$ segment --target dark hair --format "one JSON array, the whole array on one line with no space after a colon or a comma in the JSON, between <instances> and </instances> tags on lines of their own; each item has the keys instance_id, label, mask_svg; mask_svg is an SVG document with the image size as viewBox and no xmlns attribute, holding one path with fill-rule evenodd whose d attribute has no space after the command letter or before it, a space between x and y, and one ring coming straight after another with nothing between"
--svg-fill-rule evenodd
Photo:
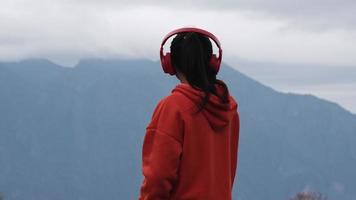
<instances>
[{"instance_id":1,"label":"dark hair","mask_svg":"<svg viewBox=\"0 0 356 200\"><path fill-rule=\"evenodd\" d=\"M212 55L212 45L208 37L202 34L194 32L186 32L177 34L171 43L170 49L171 55L171 60L172 64L176 71L184 74L189 84L194 88L204 91L205 96L199 106L198 113L202 110L208 101L211 93L212 93L219 97L224 103L228 103L228 89L225 83L216 78L216 73L209 64L210 58ZM215 83L216 83L224 87L225 91L222 97L218 95L215 89Z\"/></svg>"}]
</instances>

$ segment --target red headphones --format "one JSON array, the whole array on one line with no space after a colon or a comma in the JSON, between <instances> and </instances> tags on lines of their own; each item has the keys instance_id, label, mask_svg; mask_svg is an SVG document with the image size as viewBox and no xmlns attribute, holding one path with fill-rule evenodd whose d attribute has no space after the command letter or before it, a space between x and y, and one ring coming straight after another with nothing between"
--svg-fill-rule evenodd
<instances>
[{"instance_id":1,"label":"red headphones","mask_svg":"<svg viewBox=\"0 0 356 200\"><path fill-rule=\"evenodd\" d=\"M164 56L163 51L163 47L166 41L172 36L179 33L188 32L193 32L200 33L212 39L216 44L219 49L219 57L215 56L217 55L213 53L210 59L210 64L213 69L217 74L219 70L222 58L222 49L219 40L211 33L205 30L197 28L189 27L185 27L187 28L180 28L172 31L167 34L164 38L161 44L160 50L160 54L161 64L163 69L165 73L169 73L170 75L174 75L177 73L176 72L173 66L172 66L170 53L168 51Z\"/></svg>"}]
</instances>

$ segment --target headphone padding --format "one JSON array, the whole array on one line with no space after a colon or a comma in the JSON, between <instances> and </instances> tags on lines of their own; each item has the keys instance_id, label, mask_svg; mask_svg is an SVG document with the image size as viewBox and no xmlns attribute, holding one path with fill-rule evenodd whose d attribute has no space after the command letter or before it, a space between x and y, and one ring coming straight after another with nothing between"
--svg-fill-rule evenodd
<instances>
[{"instance_id":1,"label":"headphone padding","mask_svg":"<svg viewBox=\"0 0 356 200\"><path fill-rule=\"evenodd\" d=\"M176 73L176 72L173 66L172 65L171 60L171 56L169 52L167 53L163 56L163 58L161 63L162 65L162 67L165 73L169 73L171 75L175 75Z\"/></svg>"},{"instance_id":2,"label":"headphone padding","mask_svg":"<svg viewBox=\"0 0 356 200\"><path fill-rule=\"evenodd\" d=\"M219 59L217 58L216 54L212 54L211 58L210 59L210 65L215 72L218 73L220 65Z\"/></svg>"}]
</instances>

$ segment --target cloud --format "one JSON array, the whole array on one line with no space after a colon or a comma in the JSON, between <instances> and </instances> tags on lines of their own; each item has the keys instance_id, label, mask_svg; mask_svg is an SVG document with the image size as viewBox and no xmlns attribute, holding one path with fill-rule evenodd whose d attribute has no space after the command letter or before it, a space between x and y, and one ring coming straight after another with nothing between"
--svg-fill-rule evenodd
<instances>
[{"instance_id":1,"label":"cloud","mask_svg":"<svg viewBox=\"0 0 356 200\"><path fill-rule=\"evenodd\" d=\"M176 1L154 0L122 0L118 1L114 0L78 0L74 3L81 4L99 6L116 6L125 7L129 6L133 7L144 6L153 6L151 5L172 9L193 9L201 11L201 10L230 11L249 11L258 12L266 16L287 19L294 28L299 27L303 27L309 29L318 30L331 29L335 28L340 29L356 29L356 1L352 0L306 0L302 1L290 0L271 0L267 1L263 0L223 0L219 1L213 0L197 0L193 1L185 0Z\"/></svg>"},{"instance_id":2,"label":"cloud","mask_svg":"<svg viewBox=\"0 0 356 200\"><path fill-rule=\"evenodd\" d=\"M330 64L341 65L352 65L356 63L356 58L353 54L356 50L356 31L338 29L319 32L313 32L290 28L289 21L285 19L267 18L263 14L249 11L235 11L227 8L224 3L219 6L227 11L217 9L174 9L175 2L169 4L165 1L147 1L143 4L139 1L99 1L63 1L42 1L6 0L0 10L0 59L18 59L32 56L49 58L58 62L73 63L81 57L97 56L102 57L143 57L153 59L158 59L158 50L162 37L169 31L175 28L188 25L194 25L208 29L219 37L224 47L225 61L232 62L237 56L256 61ZM252 1L250 7L257 7L257 1ZM182 1L178 5L185 5L190 3ZM239 7L240 4L234 3L233 7ZM278 7L288 6L283 3ZM232 2L227 1L226 5Z\"/></svg>"},{"instance_id":3,"label":"cloud","mask_svg":"<svg viewBox=\"0 0 356 200\"><path fill-rule=\"evenodd\" d=\"M31 0L2 0L0 8L0 60L16 60L31 57L47 58L62 65L72 66L76 64L80 58L94 57L109 58L146 58L154 60L159 60L159 46L164 35L173 29L184 26L191 25L207 29L218 36L222 44L224 53L223 61L234 66L239 70L278 89L287 86L292 90L305 91L299 88L313 85L322 85L326 87L331 84L337 85L356 82L353 77L356 64L356 26L355 5L354 1L306 0L302 1L278 0L265 1L259 0L221 1L203 0L191 1L183 1L93 0ZM330 92L339 101L338 94ZM352 104L349 96L347 104ZM247 65L241 65L242 60ZM321 91L320 87L314 92ZM168 41L166 49L170 46Z\"/></svg>"}]
</instances>

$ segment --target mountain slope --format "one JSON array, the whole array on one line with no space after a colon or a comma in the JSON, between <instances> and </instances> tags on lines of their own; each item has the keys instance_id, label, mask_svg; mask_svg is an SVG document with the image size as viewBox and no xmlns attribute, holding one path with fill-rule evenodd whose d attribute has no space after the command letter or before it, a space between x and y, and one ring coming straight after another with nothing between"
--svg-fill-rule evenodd
<instances>
[{"instance_id":1,"label":"mountain slope","mask_svg":"<svg viewBox=\"0 0 356 200\"><path fill-rule=\"evenodd\" d=\"M74 68L64 68L43 59L33 59L10 63L0 63L0 191L8 199L136 199L142 178L141 171L141 148L145 128L159 99L168 94L177 82L175 77L164 75L158 63L145 60L103 60L93 59L83 60ZM227 83L232 94L238 100L241 119L241 131L238 172L234 192L234 199L244 200L285 199L306 188L318 190L333 199L343 200L355 198L356 178L356 116L334 103L309 95L300 95L278 92L257 82L224 64L218 76Z\"/></svg>"}]
</instances>

